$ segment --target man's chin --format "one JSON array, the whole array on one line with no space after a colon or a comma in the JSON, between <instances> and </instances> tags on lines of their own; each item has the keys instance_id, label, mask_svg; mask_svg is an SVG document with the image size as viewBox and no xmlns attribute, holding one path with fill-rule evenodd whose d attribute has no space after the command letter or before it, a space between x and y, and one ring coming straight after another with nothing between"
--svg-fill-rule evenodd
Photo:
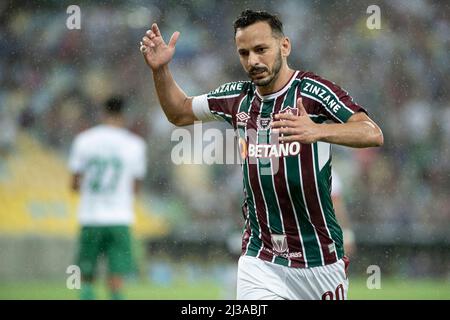
<instances>
[{"instance_id":1,"label":"man's chin","mask_svg":"<svg viewBox=\"0 0 450 320\"><path fill-rule=\"evenodd\" d=\"M273 78L267 77L266 78L256 79L254 79L252 80L255 85L258 86L262 87L267 86L272 83Z\"/></svg>"}]
</instances>

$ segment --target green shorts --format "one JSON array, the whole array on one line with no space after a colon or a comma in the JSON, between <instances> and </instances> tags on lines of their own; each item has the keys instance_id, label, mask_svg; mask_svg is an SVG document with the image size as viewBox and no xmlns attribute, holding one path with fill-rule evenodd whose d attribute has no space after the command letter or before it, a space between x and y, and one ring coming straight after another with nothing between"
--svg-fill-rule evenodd
<instances>
[{"instance_id":1,"label":"green shorts","mask_svg":"<svg viewBox=\"0 0 450 320\"><path fill-rule=\"evenodd\" d=\"M80 268L83 277L92 278L95 274L98 258L103 255L107 258L109 274L123 275L132 272L134 268L134 264L131 246L131 235L129 226L82 226L79 241L79 248L77 264Z\"/></svg>"}]
</instances>

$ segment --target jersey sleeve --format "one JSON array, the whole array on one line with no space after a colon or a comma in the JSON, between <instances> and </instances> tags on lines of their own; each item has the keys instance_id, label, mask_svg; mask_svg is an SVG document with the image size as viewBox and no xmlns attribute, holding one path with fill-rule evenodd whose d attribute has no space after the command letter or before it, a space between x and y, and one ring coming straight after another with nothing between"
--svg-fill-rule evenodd
<instances>
[{"instance_id":1,"label":"jersey sleeve","mask_svg":"<svg viewBox=\"0 0 450 320\"><path fill-rule=\"evenodd\" d=\"M363 107L354 102L353 98L344 90L333 82L316 75L312 72L308 72L303 77L301 83L301 95L310 99L316 102L317 109L317 113L326 115L328 119L338 123L345 123L354 113L361 112L368 113Z\"/></svg>"},{"instance_id":2,"label":"jersey sleeve","mask_svg":"<svg viewBox=\"0 0 450 320\"><path fill-rule=\"evenodd\" d=\"M192 102L193 112L197 119L204 121L225 121L232 125L233 113L237 109L236 107L247 87L247 82L243 81L233 82L224 84L217 88L217 89L206 94L194 97Z\"/></svg>"},{"instance_id":3,"label":"jersey sleeve","mask_svg":"<svg viewBox=\"0 0 450 320\"><path fill-rule=\"evenodd\" d=\"M74 174L83 172L85 165L85 158L83 154L83 150L81 138L77 137L72 144L70 153L69 158L69 162L68 164L70 172Z\"/></svg>"}]
</instances>

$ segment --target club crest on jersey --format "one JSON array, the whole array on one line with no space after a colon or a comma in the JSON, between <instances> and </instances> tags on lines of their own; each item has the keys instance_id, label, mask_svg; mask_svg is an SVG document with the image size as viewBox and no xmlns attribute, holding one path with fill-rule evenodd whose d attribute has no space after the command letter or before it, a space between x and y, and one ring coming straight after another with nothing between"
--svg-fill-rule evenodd
<instances>
[{"instance_id":1,"label":"club crest on jersey","mask_svg":"<svg viewBox=\"0 0 450 320\"><path fill-rule=\"evenodd\" d=\"M247 125L247 121L251 118L250 117L247 112L240 112L236 114L237 124L238 125L245 126Z\"/></svg>"},{"instance_id":2,"label":"club crest on jersey","mask_svg":"<svg viewBox=\"0 0 450 320\"><path fill-rule=\"evenodd\" d=\"M286 235L282 234L272 234L271 237L273 248L274 251L280 254L285 252L288 250L287 239Z\"/></svg>"},{"instance_id":3,"label":"club crest on jersey","mask_svg":"<svg viewBox=\"0 0 450 320\"><path fill-rule=\"evenodd\" d=\"M290 114L294 114L292 115L298 116L298 108L294 108L289 106L278 113L282 114L286 114L284 113Z\"/></svg>"},{"instance_id":4,"label":"club crest on jersey","mask_svg":"<svg viewBox=\"0 0 450 320\"><path fill-rule=\"evenodd\" d=\"M261 115L258 115L257 120L257 129L260 130L268 130L270 127L272 121L272 117L261 117Z\"/></svg>"}]
</instances>

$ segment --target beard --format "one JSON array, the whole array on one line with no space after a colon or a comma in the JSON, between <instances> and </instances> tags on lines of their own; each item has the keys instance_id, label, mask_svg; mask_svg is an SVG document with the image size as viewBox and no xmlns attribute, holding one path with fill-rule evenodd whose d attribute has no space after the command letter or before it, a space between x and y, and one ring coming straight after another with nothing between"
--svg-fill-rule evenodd
<instances>
[{"instance_id":1,"label":"beard","mask_svg":"<svg viewBox=\"0 0 450 320\"><path fill-rule=\"evenodd\" d=\"M279 50L278 54L276 57L272 70L267 69L269 68L264 67L260 67L252 68L247 74L251 80L252 80L255 85L263 87L268 86L271 84L278 78L280 69L281 69L282 63L281 50ZM261 79L253 79L252 76L253 76L259 72L264 72L262 71L266 71L270 74L266 77Z\"/></svg>"}]
</instances>

